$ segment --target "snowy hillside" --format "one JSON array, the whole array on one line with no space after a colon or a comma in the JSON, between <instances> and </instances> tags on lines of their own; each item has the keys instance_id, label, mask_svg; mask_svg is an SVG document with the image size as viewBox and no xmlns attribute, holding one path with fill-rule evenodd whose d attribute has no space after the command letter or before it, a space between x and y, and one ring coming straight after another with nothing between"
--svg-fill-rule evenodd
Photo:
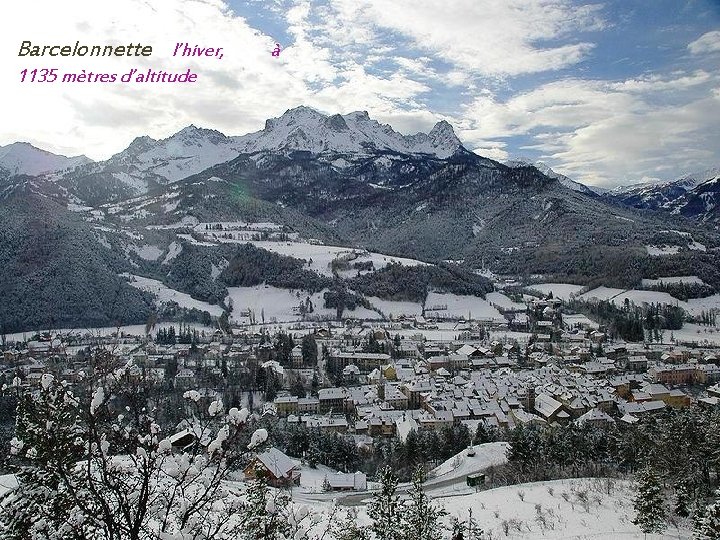
<instances>
[{"instance_id":1,"label":"snowy hillside","mask_svg":"<svg viewBox=\"0 0 720 540\"><path fill-rule=\"evenodd\" d=\"M92 161L85 156L68 157L51 153L24 142L17 142L0 147L0 177L4 172L7 176L21 174L33 176L71 168Z\"/></svg>"},{"instance_id":2,"label":"snowy hillside","mask_svg":"<svg viewBox=\"0 0 720 540\"><path fill-rule=\"evenodd\" d=\"M441 483L445 484L451 480L459 480L461 484L465 484L465 477L469 474L477 473L492 466L497 466L507 463L507 451L510 445L505 442L492 442L473 446L471 455L465 450L450 458L429 473L425 488L429 489Z\"/></svg>"},{"instance_id":3,"label":"snowy hillside","mask_svg":"<svg viewBox=\"0 0 720 540\"><path fill-rule=\"evenodd\" d=\"M454 518L467 522L471 509L473 520L484 533L483 538L500 538L529 540L542 539L600 539L657 540L664 538L691 539L693 534L688 523L680 523L677 528L668 528L663 535L643 534L639 527L632 523L634 512L632 504L633 486L630 481L600 478L583 478L521 484L475 492L474 488L465 487L462 493L455 495L443 495L435 499L432 490L428 492L436 504L448 512L447 522ZM313 500L312 513L319 522L314 531L321 531L332 513L329 504ZM361 525L370 525L366 505L358 506L357 522ZM308 502L301 496L298 501Z\"/></svg>"},{"instance_id":4,"label":"snowy hillside","mask_svg":"<svg viewBox=\"0 0 720 540\"><path fill-rule=\"evenodd\" d=\"M514 485L471 494L438 499L438 503L453 516L467 520L469 508L479 527L494 538L526 539L553 538L605 538L650 539L669 538L664 535L643 535L639 528L631 522L634 516L632 504L632 486L630 482L610 479L571 479ZM692 538L691 530L681 529L669 529L665 532L674 538Z\"/></svg>"}]
</instances>

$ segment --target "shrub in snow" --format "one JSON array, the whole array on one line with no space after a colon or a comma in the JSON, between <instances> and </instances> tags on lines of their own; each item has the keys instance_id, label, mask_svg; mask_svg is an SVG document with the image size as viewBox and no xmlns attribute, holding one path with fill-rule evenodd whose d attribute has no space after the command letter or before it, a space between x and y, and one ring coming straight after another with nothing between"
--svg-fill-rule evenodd
<instances>
[{"instance_id":1,"label":"shrub in snow","mask_svg":"<svg viewBox=\"0 0 720 540\"><path fill-rule=\"evenodd\" d=\"M185 396L196 409L189 420L196 443L174 453L169 433L165 433L154 417L143 390L127 369L117 369L108 361L91 371L95 374L85 380L88 390L74 395L70 388L51 377L42 378L39 390L19 395L16 436L9 445L17 463L18 488L4 495L0 515L0 538L8 540L86 538L101 540L191 539L195 540L236 538L245 503L227 490L222 482L233 465L248 458L248 451L240 442L247 439L246 429L247 411L233 410L225 417L221 402L211 408L215 414L209 417L199 409L199 393L192 391ZM252 437L258 447L268 438L266 433ZM119 407L126 409L119 415Z\"/></svg>"},{"instance_id":2,"label":"shrub in snow","mask_svg":"<svg viewBox=\"0 0 720 540\"><path fill-rule=\"evenodd\" d=\"M252 449L266 442L268 437L268 433L266 429L260 428L255 431L252 436L248 448Z\"/></svg>"}]
</instances>

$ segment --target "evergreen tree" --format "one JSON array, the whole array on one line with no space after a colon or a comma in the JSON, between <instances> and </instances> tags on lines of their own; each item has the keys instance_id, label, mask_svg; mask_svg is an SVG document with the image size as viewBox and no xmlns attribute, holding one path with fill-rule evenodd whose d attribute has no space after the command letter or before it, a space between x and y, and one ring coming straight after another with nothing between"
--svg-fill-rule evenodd
<instances>
[{"instance_id":1,"label":"evergreen tree","mask_svg":"<svg viewBox=\"0 0 720 540\"><path fill-rule=\"evenodd\" d=\"M649 466L639 472L636 479L637 483L637 491L634 501L635 517L632 522L640 527L644 534L653 533L662 533L666 527L666 511L664 507L664 501L660 481L655 471Z\"/></svg>"},{"instance_id":2,"label":"evergreen tree","mask_svg":"<svg viewBox=\"0 0 720 540\"><path fill-rule=\"evenodd\" d=\"M357 513L351 509L347 513L344 519L339 520L334 523L331 528L335 540L371 540L367 528L360 526L357 521Z\"/></svg>"},{"instance_id":3,"label":"evergreen tree","mask_svg":"<svg viewBox=\"0 0 720 540\"><path fill-rule=\"evenodd\" d=\"M690 514L689 504L688 504L691 497L690 488L687 482L680 481L675 487L674 510L677 515L682 517L686 517Z\"/></svg>"},{"instance_id":4,"label":"evergreen tree","mask_svg":"<svg viewBox=\"0 0 720 540\"><path fill-rule=\"evenodd\" d=\"M400 505L399 498L396 493L398 480L390 467L384 467L380 472L379 476L381 487L380 491L374 495L373 499L368 505L368 515L372 521L371 530L375 534L376 540L397 540L404 537L403 530L403 526L401 522L399 508Z\"/></svg>"},{"instance_id":5,"label":"evergreen tree","mask_svg":"<svg viewBox=\"0 0 720 540\"><path fill-rule=\"evenodd\" d=\"M707 506L702 514L697 520L695 527L696 536L700 540L716 540L720 539L720 489L715 495L719 498Z\"/></svg>"},{"instance_id":6,"label":"evergreen tree","mask_svg":"<svg viewBox=\"0 0 720 540\"><path fill-rule=\"evenodd\" d=\"M284 491L275 491L273 496L263 478L253 480L249 483L246 492L246 500L241 513L240 525L238 529L238 538L242 540L278 540L292 537L290 524L284 514L290 503L290 496Z\"/></svg>"},{"instance_id":7,"label":"evergreen tree","mask_svg":"<svg viewBox=\"0 0 720 540\"><path fill-rule=\"evenodd\" d=\"M440 521L446 514L444 510L434 507L425 493L422 485L425 479L424 471L419 465L413 474L412 485L409 493L410 499L403 513L402 520L404 540L436 540L441 537L444 528Z\"/></svg>"},{"instance_id":8,"label":"evergreen tree","mask_svg":"<svg viewBox=\"0 0 720 540\"><path fill-rule=\"evenodd\" d=\"M302 338L301 347L303 362L304 365L309 366L314 366L317 364L318 356L318 349L316 341L314 335L308 334Z\"/></svg>"}]
</instances>

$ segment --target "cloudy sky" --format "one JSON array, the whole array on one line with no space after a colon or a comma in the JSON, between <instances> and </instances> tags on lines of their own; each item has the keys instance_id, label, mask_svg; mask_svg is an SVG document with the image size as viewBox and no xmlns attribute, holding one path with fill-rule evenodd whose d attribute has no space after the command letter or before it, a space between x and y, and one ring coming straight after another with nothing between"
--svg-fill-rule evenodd
<instances>
[{"instance_id":1,"label":"cloudy sky","mask_svg":"<svg viewBox=\"0 0 720 540\"><path fill-rule=\"evenodd\" d=\"M467 148L494 159L525 158L543 162L577 180L594 185L610 186L650 179L666 179L720 165L720 0L612 0L591 2L562 0L117 0L105 3L94 0L26 0L6 5L0 25L0 53L3 59L3 119L0 125L0 145L21 140L58 153L104 159L128 145L136 135L164 138L191 123L236 136L263 128L265 120L303 103L326 113L362 111L406 134L429 130L437 120L448 119ZM192 85L20 83L20 69L53 68L66 72L121 73L131 68L198 72L198 82ZM23 39L39 45L144 43L154 46L151 58L21 58L16 55ZM224 48L223 60L172 58L176 42ZM278 59L269 54L277 41L284 49Z\"/></svg>"}]
</instances>

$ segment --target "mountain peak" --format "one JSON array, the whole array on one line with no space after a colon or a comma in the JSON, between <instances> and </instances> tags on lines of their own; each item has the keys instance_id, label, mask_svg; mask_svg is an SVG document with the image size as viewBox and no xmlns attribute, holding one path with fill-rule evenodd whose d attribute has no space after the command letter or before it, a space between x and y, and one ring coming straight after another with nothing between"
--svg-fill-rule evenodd
<instances>
[{"instance_id":1,"label":"mountain peak","mask_svg":"<svg viewBox=\"0 0 720 540\"><path fill-rule=\"evenodd\" d=\"M17 142L4 146L0 146L0 170L5 171L5 175L17 175L21 174L33 176L54 172L91 162L89 158L83 155L70 157L50 152L39 148L27 142Z\"/></svg>"},{"instance_id":2,"label":"mountain peak","mask_svg":"<svg viewBox=\"0 0 720 540\"><path fill-rule=\"evenodd\" d=\"M300 150L315 153L352 153L365 154L376 151L391 151L408 154L429 154L442 159L450 157L462 146L451 125L445 121L438 122L430 132L407 136L400 134L389 125L380 123L370 118L368 111L355 111L344 115L338 114L327 116L307 106L301 106L288 110L280 117L267 120L263 130L237 138L239 151L249 153L261 151L285 151Z\"/></svg>"},{"instance_id":3,"label":"mountain peak","mask_svg":"<svg viewBox=\"0 0 720 540\"><path fill-rule=\"evenodd\" d=\"M434 148L441 149L454 153L463 145L455 133L453 127L445 120L441 120L435 124L429 133L428 136Z\"/></svg>"},{"instance_id":4,"label":"mountain peak","mask_svg":"<svg viewBox=\"0 0 720 540\"><path fill-rule=\"evenodd\" d=\"M597 191L562 174L558 173L542 161L534 162L528 158L524 157L518 157L516 159L505 161L505 165L512 168L525 167L534 167L544 175L557 181L564 186L574 191L581 192L590 195L598 195Z\"/></svg>"}]
</instances>

